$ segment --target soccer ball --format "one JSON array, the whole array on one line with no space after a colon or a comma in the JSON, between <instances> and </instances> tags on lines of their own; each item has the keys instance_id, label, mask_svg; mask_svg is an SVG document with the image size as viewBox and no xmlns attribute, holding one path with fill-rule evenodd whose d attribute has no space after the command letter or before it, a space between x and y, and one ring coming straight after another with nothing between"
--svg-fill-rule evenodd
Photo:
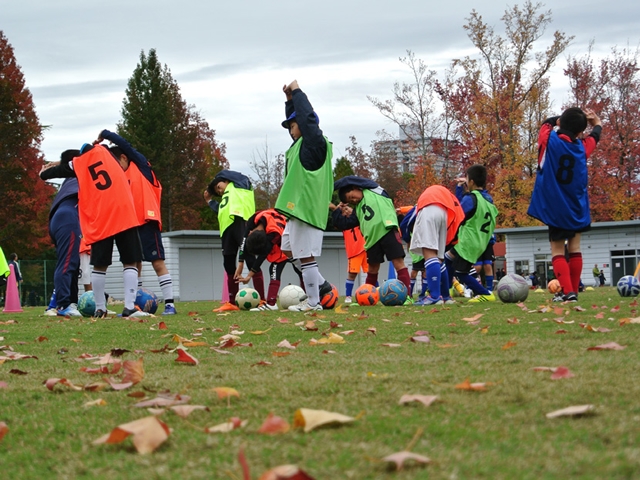
<instances>
[{"instance_id":1,"label":"soccer ball","mask_svg":"<svg viewBox=\"0 0 640 480\"><path fill-rule=\"evenodd\" d=\"M332 290L326 294L320 299L320 303L323 309L333 309L336 305L338 301L339 295L338 290L336 286L332 284Z\"/></svg>"},{"instance_id":2,"label":"soccer ball","mask_svg":"<svg viewBox=\"0 0 640 480\"><path fill-rule=\"evenodd\" d=\"M552 279L547 285L548 291L552 294L562 293L562 288L559 281L556 279Z\"/></svg>"},{"instance_id":3,"label":"soccer ball","mask_svg":"<svg viewBox=\"0 0 640 480\"><path fill-rule=\"evenodd\" d=\"M379 300L379 293L377 288L373 285L365 283L356 289L354 296L357 303L361 306L371 306L376 305Z\"/></svg>"},{"instance_id":4,"label":"soccer ball","mask_svg":"<svg viewBox=\"0 0 640 480\"><path fill-rule=\"evenodd\" d=\"M404 283L397 279L390 279L383 282L379 289L380 301L386 306L392 306L403 305L408 295L408 290Z\"/></svg>"},{"instance_id":5,"label":"soccer ball","mask_svg":"<svg viewBox=\"0 0 640 480\"><path fill-rule=\"evenodd\" d=\"M303 301L307 296L303 289L299 286L290 284L286 286L280 291L279 296L279 304L281 309L288 309L289 306L297 305Z\"/></svg>"},{"instance_id":6,"label":"soccer ball","mask_svg":"<svg viewBox=\"0 0 640 480\"><path fill-rule=\"evenodd\" d=\"M96 307L94 295L94 291L88 291L81 295L78 301L78 309L83 316L84 317L91 317L94 315Z\"/></svg>"},{"instance_id":7,"label":"soccer ball","mask_svg":"<svg viewBox=\"0 0 640 480\"><path fill-rule=\"evenodd\" d=\"M524 301L528 296L529 290L529 286L526 280L522 276L515 274L508 274L500 280L496 288L497 295L503 303L515 303Z\"/></svg>"},{"instance_id":8,"label":"soccer ball","mask_svg":"<svg viewBox=\"0 0 640 480\"><path fill-rule=\"evenodd\" d=\"M640 282L635 276L629 275L621 277L617 283L617 290L620 296L625 297L637 296L640 292Z\"/></svg>"},{"instance_id":9,"label":"soccer ball","mask_svg":"<svg viewBox=\"0 0 640 480\"><path fill-rule=\"evenodd\" d=\"M236 295L235 300L236 305L242 310L249 310L252 308L256 308L260 303L261 297L255 289L247 287L247 288L240 289Z\"/></svg>"},{"instance_id":10,"label":"soccer ball","mask_svg":"<svg viewBox=\"0 0 640 480\"><path fill-rule=\"evenodd\" d=\"M157 311L158 305L158 300L156 295L151 291L144 288L139 288L136 294L135 305L141 310L148 313L153 314Z\"/></svg>"}]
</instances>

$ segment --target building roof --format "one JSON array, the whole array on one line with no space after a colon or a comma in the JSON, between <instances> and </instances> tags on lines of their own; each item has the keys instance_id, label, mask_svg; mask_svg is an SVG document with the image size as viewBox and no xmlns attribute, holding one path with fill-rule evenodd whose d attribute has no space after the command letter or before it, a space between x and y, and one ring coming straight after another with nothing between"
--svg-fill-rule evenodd
<instances>
[{"instance_id":1,"label":"building roof","mask_svg":"<svg viewBox=\"0 0 640 480\"><path fill-rule=\"evenodd\" d=\"M612 221L591 223L591 230L627 227L640 227L640 220L631 220L627 221ZM532 226L530 227L525 227L503 228L494 230L496 234L525 234L549 230L547 226Z\"/></svg>"}]
</instances>

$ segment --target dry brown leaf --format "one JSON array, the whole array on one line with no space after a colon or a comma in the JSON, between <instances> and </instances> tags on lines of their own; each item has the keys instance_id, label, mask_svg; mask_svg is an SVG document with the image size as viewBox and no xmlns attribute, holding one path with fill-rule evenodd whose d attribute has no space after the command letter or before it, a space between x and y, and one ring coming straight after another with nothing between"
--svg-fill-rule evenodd
<instances>
[{"instance_id":1,"label":"dry brown leaf","mask_svg":"<svg viewBox=\"0 0 640 480\"><path fill-rule=\"evenodd\" d=\"M589 413L593 411L594 407L593 405L580 405L578 406L572 406L562 409L551 412L546 414L546 417L551 419L560 417L565 416L578 416L583 415Z\"/></svg>"},{"instance_id":2,"label":"dry brown leaf","mask_svg":"<svg viewBox=\"0 0 640 480\"><path fill-rule=\"evenodd\" d=\"M209 346L207 342L201 341L187 341L182 344L183 346L188 348L191 347L200 347Z\"/></svg>"},{"instance_id":3,"label":"dry brown leaf","mask_svg":"<svg viewBox=\"0 0 640 480\"><path fill-rule=\"evenodd\" d=\"M550 378L553 380L568 378L571 378L575 376L567 367L561 366L556 368Z\"/></svg>"},{"instance_id":4,"label":"dry brown leaf","mask_svg":"<svg viewBox=\"0 0 640 480\"><path fill-rule=\"evenodd\" d=\"M318 329L318 328L313 320L309 320L305 322L304 326L304 330L309 331L317 331Z\"/></svg>"},{"instance_id":5,"label":"dry brown leaf","mask_svg":"<svg viewBox=\"0 0 640 480\"><path fill-rule=\"evenodd\" d=\"M520 323L518 319L515 317L511 318L509 318L507 319L507 323L512 324L518 324Z\"/></svg>"},{"instance_id":6,"label":"dry brown leaf","mask_svg":"<svg viewBox=\"0 0 640 480\"><path fill-rule=\"evenodd\" d=\"M420 464L427 464L432 461L427 457L410 452L406 451L400 451L382 458L383 461L395 464L397 470L402 470L404 463L408 460L412 460Z\"/></svg>"},{"instance_id":7,"label":"dry brown leaf","mask_svg":"<svg viewBox=\"0 0 640 480\"><path fill-rule=\"evenodd\" d=\"M260 476L259 480L313 480L315 479L295 465L282 465L267 471Z\"/></svg>"},{"instance_id":8,"label":"dry brown leaf","mask_svg":"<svg viewBox=\"0 0 640 480\"><path fill-rule=\"evenodd\" d=\"M291 352L287 352L289 351L285 352L272 352L272 356L277 357L283 357L291 355Z\"/></svg>"},{"instance_id":9,"label":"dry brown leaf","mask_svg":"<svg viewBox=\"0 0 640 480\"><path fill-rule=\"evenodd\" d=\"M411 395L409 394L405 394L400 398L399 403L401 405L407 403L414 402L419 402L428 407L438 399L438 396L430 395L425 395L415 394Z\"/></svg>"},{"instance_id":10,"label":"dry brown leaf","mask_svg":"<svg viewBox=\"0 0 640 480\"><path fill-rule=\"evenodd\" d=\"M293 346L288 340L284 339L279 343L277 345L278 348L285 348L293 350L297 349L296 348L296 346Z\"/></svg>"},{"instance_id":11,"label":"dry brown leaf","mask_svg":"<svg viewBox=\"0 0 640 480\"><path fill-rule=\"evenodd\" d=\"M374 327L371 327L367 328L367 331L375 335L376 335L377 331L378 330Z\"/></svg>"},{"instance_id":12,"label":"dry brown leaf","mask_svg":"<svg viewBox=\"0 0 640 480\"><path fill-rule=\"evenodd\" d=\"M210 427L205 428L205 433L227 433L238 428L242 428L246 426L249 420L242 420L237 417L232 417L229 421Z\"/></svg>"},{"instance_id":13,"label":"dry brown leaf","mask_svg":"<svg viewBox=\"0 0 640 480\"><path fill-rule=\"evenodd\" d=\"M5 435L9 432L9 429L5 422L0 422L0 441L2 440Z\"/></svg>"},{"instance_id":14,"label":"dry brown leaf","mask_svg":"<svg viewBox=\"0 0 640 480\"><path fill-rule=\"evenodd\" d=\"M215 387L211 389L217 393L219 399L222 399L231 397L235 397L239 398L240 396L239 392L235 389L231 387Z\"/></svg>"},{"instance_id":15,"label":"dry brown leaf","mask_svg":"<svg viewBox=\"0 0 640 480\"><path fill-rule=\"evenodd\" d=\"M169 408L179 416L183 418L187 418L193 411L200 410L210 411L208 407L200 405L176 405Z\"/></svg>"},{"instance_id":16,"label":"dry brown leaf","mask_svg":"<svg viewBox=\"0 0 640 480\"><path fill-rule=\"evenodd\" d=\"M424 335L417 335L419 336L415 336L411 337L411 341L415 343L430 343L430 339L428 336Z\"/></svg>"},{"instance_id":17,"label":"dry brown leaf","mask_svg":"<svg viewBox=\"0 0 640 480\"><path fill-rule=\"evenodd\" d=\"M481 313L478 313L472 317L464 318L461 320L468 322L474 322L478 320L485 315Z\"/></svg>"},{"instance_id":18,"label":"dry brown leaf","mask_svg":"<svg viewBox=\"0 0 640 480\"><path fill-rule=\"evenodd\" d=\"M178 353L178 357L175 361L189 364L194 365L198 365L199 361L194 357L181 348L176 349L176 351Z\"/></svg>"},{"instance_id":19,"label":"dry brown leaf","mask_svg":"<svg viewBox=\"0 0 640 480\"><path fill-rule=\"evenodd\" d=\"M468 377L465 381L455 386L456 389L471 391L485 391L487 386L494 385L490 382L482 383L470 383Z\"/></svg>"},{"instance_id":20,"label":"dry brown leaf","mask_svg":"<svg viewBox=\"0 0 640 480\"><path fill-rule=\"evenodd\" d=\"M133 437L133 443L138 453L143 454L151 453L169 437L170 433L168 426L161 421L155 416L149 416L132 422L120 425L109 433L95 440L93 443L95 445L107 443L108 444L120 443L132 434Z\"/></svg>"},{"instance_id":21,"label":"dry brown leaf","mask_svg":"<svg viewBox=\"0 0 640 480\"><path fill-rule=\"evenodd\" d=\"M273 412L270 412L258 431L258 433L269 434L276 434L285 433L290 430L290 426L288 422L282 418L273 414Z\"/></svg>"},{"instance_id":22,"label":"dry brown leaf","mask_svg":"<svg viewBox=\"0 0 640 480\"><path fill-rule=\"evenodd\" d=\"M303 428L305 433L306 433L318 427L331 424L343 424L351 422L355 420L355 418L340 414L323 410L315 410L311 409L301 408L294 413L294 428Z\"/></svg>"},{"instance_id":23,"label":"dry brown leaf","mask_svg":"<svg viewBox=\"0 0 640 480\"><path fill-rule=\"evenodd\" d=\"M251 365L251 367L256 366L268 366L272 365L272 363L267 361L261 361L256 363L255 363Z\"/></svg>"},{"instance_id":24,"label":"dry brown leaf","mask_svg":"<svg viewBox=\"0 0 640 480\"><path fill-rule=\"evenodd\" d=\"M397 348L402 346L401 344L391 343L383 343L382 346L390 347L393 348Z\"/></svg>"},{"instance_id":25,"label":"dry brown leaf","mask_svg":"<svg viewBox=\"0 0 640 480\"><path fill-rule=\"evenodd\" d=\"M339 335L336 334L332 332L330 332L328 336L324 337L317 341L318 344L344 344L345 342L343 338Z\"/></svg>"},{"instance_id":26,"label":"dry brown leaf","mask_svg":"<svg viewBox=\"0 0 640 480\"><path fill-rule=\"evenodd\" d=\"M55 385L59 383L60 384L66 386L71 389L77 391L81 391L84 387L74 385L73 383L68 380L64 378L61 379L57 378L51 378L42 383L51 391L52 391Z\"/></svg>"},{"instance_id":27,"label":"dry brown leaf","mask_svg":"<svg viewBox=\"0 0 640 480\"><path fill-rule=\"evenodd\" d=\"M501 347L503 348L501 349L506 350L511 348L517 345L517 343L512 341L510 341Z\"/></svg>"},{"instance_id":28,"label":"dry brown leaf","mask_svg":"<svg viewBox=\"0 0 640 480\"><path fill-rule=\"evenodd\" d=\"M141 357L137 360L128 360L123 362L123 366L124 374L122 379L122 383L132 382L130 383L135 384L140 382L144 377L145 373L144 371L143 358Z\"/></svg>"},{"instance_id":29,"label":"dry brown leaf","mask_svg":"<svg viewBox=\"0 0 640 480\"><path fill-rule=\"evenodd\" d=\"M627 347L626 346L622 346L615 342L609 342L609 343L587 348L587 350L623 350Z\"/></svg>"},{"instance_id":30,"label":"dry brown leaf","mask_svg":"<svg viewBox=\"0 0 640 480\"><path fill-rule=\"evenodd\" d=\"M101 398L95 399L97 400L86 402L88 403L83 404L84 407L97 406L103 406L107 405L107 402Z\"/></svg>"},{"instance_id":31,"label":"dry brown leaf","mask_svg":"<svg viewBox=\"0 0 640 480\"><path fill-rule=\"evenodd\" d=\"M160 394L156 398L147 400L134 404L134 407L142 408L153 407L169 407L175 405L179 405L188 403L192 397L186 395L174 394Z\"/></svg>"},{"instance_id":32,"label":"dry brown leaf","mask_svg":"<svg viewBox=\"0 0 640 480\"><path fill-rule=\"evenodd\" d=\"M268 332L273 328L271 327L266 330L258 331L250 331L251 334L258 335L262 335Z\"/></svg>"}]
</instances>

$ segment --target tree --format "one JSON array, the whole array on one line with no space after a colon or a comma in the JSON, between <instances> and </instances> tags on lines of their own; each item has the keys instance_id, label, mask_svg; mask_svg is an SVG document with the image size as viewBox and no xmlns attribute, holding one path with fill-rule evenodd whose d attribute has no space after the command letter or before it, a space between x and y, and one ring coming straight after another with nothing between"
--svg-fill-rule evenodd
<instances>
[{"instance_id":1,"label":"tree","mask_svg":"<svg viewBox=\"0 0 640 480\"><path fill-rule=\"evenodd\" d=\"M554 32L553 41L542 50L535 48L551 21L551 11L540 12L541 6L527 1L521 6L517 5L506 10L502 18L506 36L499 36L474 9L464 27L479 54L477 58L466 57L453 62L452 70L462 69L462 74L439 91L453 111L460 140L467 150L466 162L484 164L490 170L490 187L500 213L499 222L502 227L532 224L532 220L526 213L533 183L532 173L535 169L537 131L540 123L549 112L548 71L573 39L558 31Z\"/></svg>"},{"instance_id":2,"label":"tree","mask_svg":"<svg viewBox=\"0 0 640 480\"><path fill-rule=\"evenodd\" d=\"M0 227L0 243L6 253L16 251L24 258L37 256L52 245L48 234L48 211L55 188L42 182L38 175L44 160L40 147L43 129L37 116L30 91L26 87L23 75L14 55L14 49L0 30L0 193L2 197L0 204L0 218L4 219Z\"/></svg>"},{"instance_id":3,"label":"tree","mask_svg":"<svg viewBox=\"0 0 640 480\"><path fill-rule=\"evenodd\" d=\"M355 136L349 136L351 145L346 148L346 153L345 157L349 164L352 170L352 174L358 176L367 178L371 177L372 167L370 156L364 152L358 144Z\"/></svg>"},{"instance_id":4,"label":"tree","mask_svg":"<svg viewBox=\"0 0 640 480\"><path fill-rule=\"evenodd\" d=\"M182 98L178 84L173 78L168 67L160 64L155 49L151 49L147 56L142 50L139 62L128 83L122 110L122 120L118 125L118 133L124 137L150 161L163 187L162 210L164 230L195 229L211 226L216 223L203 201L202 194L209 180L220 170L229 166L225 154L225 146L216 142L215 133L192 105L188 105Z\"/></svg>"},{"instance_id":5,"label":"tree","mask_svg":"<svg viewBox=\"0 0 640 480\"><path fill-rule=\"evenodd\" d=\"M350 161L344 156L337 159L335 166L333 170L334 178L334 182L346 176L355 175L355 173L352 167Z\"/></svg>"},{"instance_id":6,"label":"tree","mask_svg":"<svg viewBox=\"0 0 640 480\"><path fill-rule=\"evenodd\" d=\"M581 58L570 57L565 73L569 77L572 95L568 106L579 106L583 108L592 108L600 116L603 126L603 132L599 145L589 160L589 192L591 203L592 221L629 220L638 218L640 203L638 196L640 189L640 113L638 109L640 102L640 80L638 60L638 50L622 49L613 48L611 55L596 64L589 53Z\"/></svg>"},{"instance_id":7,"label":"tree","mask_svg":"<svg viewBox=\"0 0 640 480\"><path fill-rule=\"evenodd\" d=\"M271 156L266 138L262 152L257 150L252 156L250 167L257 176L252 182L255 191L256 209L258 210L272 208L274 206L282 186L284 177L285 161L283 154Z\"/></svg>"}]
</instances>

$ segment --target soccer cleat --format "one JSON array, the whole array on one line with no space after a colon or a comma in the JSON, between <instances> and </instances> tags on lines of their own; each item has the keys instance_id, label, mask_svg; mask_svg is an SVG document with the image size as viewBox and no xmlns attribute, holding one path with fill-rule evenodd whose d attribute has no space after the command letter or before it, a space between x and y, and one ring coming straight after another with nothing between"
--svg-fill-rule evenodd
<instances>
[{"instance_id":1,"label":"soccer cleat","mask_svg":"<svg viewBox=\"0 0 640 480\"><path fill-rule=\"evenodd\" d=\"M442 299L444 304L447 305L451 305L456 304L456 301L454 300L450 297L447 297Z\"/></svg>"},{"instance_id":2,"label":"soccer cleat","mask_svg":"<svg viewBox=\"0 0 640 480\"><path fill-rule=\"evenodd\" d=\"M150 314L139 309L137 307L133 309L129 309L125 307L122 312L121 316L124 318L133 318L150 316Z\"/></svg>"},{"instance_id":3,"label":"soccer cleat","mask_svg":"<svg viewBox=\"0 0 640 480\"><path fill-rule=\"evenodd\" d=\"M439 305L441 305L444 303L442 299L442 298L435 299L429 296L425 296L420 298L419 299L419 300L415 302L416 307L417 306Z\"/></svg>"},{"instance_id":4,"label":"soccer cleat","mask_svg":"<svg viewBox=\"0 0 640 480\"><path fill-rule=\"evenodd\" d=\"M308 303L308 299L306 299L300 303L299 304L288 307L289 312L290 311L298 312L317 311L322 311L323 307L318 303L317 305L313 306L312 306Z\"/></svg>"},{"instance_id":5,"label":"soccer cleat","mask_svg":"<svg viewBox=\"0 0 640 480\"><path fill-rule=\"evenodd\" d=\"M352 303L352 300L351 296L346 296L344 302L345 304L349 304Z\"/></svg>"},{"instance_id":6,"label":"soccer cleat","mask_svg":"<svg viewBox=\"0 0 640 480\"><path fill-rule=\"evenodd\" d=\"M176 309L175 309L174 305L168 304L169 305L165 305L165 308L162 314L163 315L176 315L177 313Z\"/></svg>"},{"instance_id":7,"label":"soccer cleat","mask_svg":"<svg viewBox=\"0 0 640 480\"><path fill-rule=\"evenodd\" d=\"M561 302L565 301L565 296L561 293L557 293L553 298L552 302Z\"/></svg>"},{"instance_id":8,"label":"soccer cleat","mask_svg":"<svg viewBox=\"0 0 640 480\"><path fill-rule=\"evenodd\" d=\"M319 288L319 297L321 298L332 291L332 286L329 282L325 280L325 281Z\"/></svg>"},{"instance_id":9,"label":"soccer cleat","mask_svg":"<svg viewBox=\"0 0 640 480\"><path fill-rule=\"evenodd\" d=\"M107 316L107 312L103 310L99 309L97 310L96 310L93 316L95 318L106 318Z\"/></svg>"},{"instance_id":10,"label":"soccer cleat","mask_svg":"<svg viewBox=\"0 0 640 480\"><path fill-rule=\"evenodd\" d=\"M78 310L76 305L74 304L70 304L69 306L63 309L58 309L57 312L57 316L58 316L81 317L82 316L80 312Z\"/></svg>"},{"instance_id":11,"label":"soccer cleat","mask_svg":"<svg viewBox=\"0 0 640 480\"><path fill-rule=\"evenodd\" d=\"M56 308L48 308L44 313L45 316L57 316L58 314L58 312Z\"/></svg>"},{"instance_id":12,"label":"soccer cleat","mask_svg":"<svg viewBox=\"0 0 640 480\"><path fill-rule=\"evenodd\" d=\"M403 305L413 305L414 303L412 297L408 296L407 297L404 302Z\"/></svg>"},{"instance_id":13,"label":"soccer cleat","mask_svg":"<svg viewBox=\"0 0 640 480\"><path fill-rule=\"evenodd\" d=\"M279 310L277 305L269 305L269 304L265 302L263 303L262 303L257 307L250 309L250 311L275 311Z\"/></svg>"},{"instance_id":14,"label":"soccer cleat","mask_svg":"<svg viewBox=\"0 0 640 480\"><path fill-rule=\"evenodd\" d=\"M239 311L240 309L238 306L229 302L226 302L218 308L212 311L216 312Z\"/></svg>"},{"instance_id":15,"label":"soccer cleat","mask_svg":"<svg viewBox=\"0 0 640 480\"><path fill-rule=\"evenodd\" d=\"M576 293L572 292L569 292L568 294L564 296L564 301L567 302L577 302L578 298Z\"/></svg>"},{"instance_id":16,"label":"soccer cleat","mask_svg":"<svg viewBox=\"0 0 640 480\"><path fill-rule=\"evenodd\" d=\"M468 303L472 303L489 302L496 301L496 297L492 294L488 294L490 295L477 295L474 297L470 299Z\"/></svg>"}]
</instances>

